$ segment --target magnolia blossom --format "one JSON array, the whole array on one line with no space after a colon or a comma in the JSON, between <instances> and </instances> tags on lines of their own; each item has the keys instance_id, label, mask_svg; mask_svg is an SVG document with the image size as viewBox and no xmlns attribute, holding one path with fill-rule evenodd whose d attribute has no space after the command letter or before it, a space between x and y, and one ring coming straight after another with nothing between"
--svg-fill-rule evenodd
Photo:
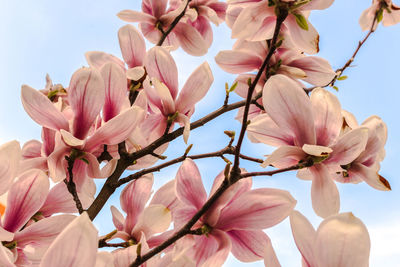
<instances>
[{"instance_id":1,"label":"magnolia blossom","mask_svg":"<svg viewBox=\"0 0 400 267\"><path fill-rule=\"evenodd\" d=\"M177 3L168 9L167 8L168 0L144 0L142 6L142 12L130 10L124 10L118 13L118 17L123 20L129 22L138 22L144 36L152 43L157 43L160 39L163 32L167 31L176 17L183 12L187 4L187 0L182 1L177 8ZM188 53L192 55L199 56L204 55L207 51L209 46L206 41L198 30L189 24L183 21L179 21L172 31L167 37L163 45L170 46L176 49L180 46ZM174 7L177 9L172 9Z\"/></svg>"},{"instance_id":2,"label":"magnolia blossom","mask_svg":"<svg viewBox=\"0 0 400 267\"><path fill-rule=\"evenodd\" d=\"M266 255L277 263L269 238L262 230L277 224L287 217L297 203L288 192L276 189L257 189L251 190L251 179L247 178L240 181L228 188L216 202L201 218L193 227L193 229L202 228L202 235L189 237L192 241L192 247L186 250L185 254L195 261L198 266L220 266L231 251L236 258L244 262L250 262L263 259ZM191 159L187 159L182 164L177 173L175 185L176 198L181 204L175 206L173 212L175 225L178 229L186 223L204 204L207 200L207 194L203 186L200 174L196 165ZM214 181L210 194L214 193L223 182L224 176L222 172Z\"/></svg>"},{"instance_id":3,"label":"magnolia blossom","mask_svg":"<svg viewBox=\"0 0 400 267\"><path fill-rule=\"evenodd\" d=\"M277 18L276 9L280 5L290 13L283 23L281 33L300 50L313 55L319 51L319 36L317 31L307 19L310 11L316 9L327 9L333 2L333 0L294 1L288 1L250 0L228 0L227 19L227 25L232 28L232 38L245 39L251 41L260 41L272 39Z\"/></svg>"},{"instance_id":4,"label":"magnolia blossom","mask_svg":"<svg viewBox=\"0 0 400 267\"><path fill-rule=\"evenodd\" d=\"M363 31L371 29L372 25L374 25L373 31L375 30L381 20L384 26L391 26L396 24L400 22L400 7L394 4L393 4L391 0L373 0L372 6L367 9L363 11L359 20L359 23Z\"/></svg>"},{"instance_id":5,"label":"magnolia blossom","mask_svg":"<svg viewBox=\"0 0 400 267\"><path fill-rule=\"evenodd\" d=\"M300 177L312 179L312 198L313 208L319 216L326 217L339 211L339 193L330 173L341 170L341 166L349 164L355 160L365 149L368 138L368 128L362 127L350 131L343 135L339 136L343 122L341 112L340 103L334 95L323 89L315 89L309 98L300 86L285 76L281 75L275 75L268 80L263 89L263 102L266 113L254 118L249 126L249 138L254 142L260 142L280 147L265 160L264 167L270 164L276 167L286 167L302 163L308 168L299 172Z\"/></svg>"},{"instance_id":6,"label":"magnolia blossom","mask_svg":"<svg viewBox=\"0 0 400 267\"><path fill-rule=\"evenodd\" d=\"M206 61L196 69L189 77L178 96L178 73L176 64L169 52L164 47L155 47L148 51L145 61L145 66L149 77L144 84L145 90L149 100L150 109L153 113L160 114L158 122L152 123L167 125L168 122L170 125L176 121L185 127L183 136L186 143L188 139L190 130L190 117L194 112L195 104L201 100L207 93L214 79L210 67Z\"/></svg>"},{"instance_id":7,"label":"magnolia blossom","mask_svg":"<svg viewBox=\"0 0 400 267\"><path fill-rule=\"evenodd\" d=\"M306 218L302 214L294 210L290 216L290 221L293 234L296 244L302 256L302 266L311 267L352 267L354 266L365 267L369 266L370 240L367 229L360 219L356 217L351 213L343 213L331 216L325 219L320 225L316 231Z\"/></svg>"}]
</instances>

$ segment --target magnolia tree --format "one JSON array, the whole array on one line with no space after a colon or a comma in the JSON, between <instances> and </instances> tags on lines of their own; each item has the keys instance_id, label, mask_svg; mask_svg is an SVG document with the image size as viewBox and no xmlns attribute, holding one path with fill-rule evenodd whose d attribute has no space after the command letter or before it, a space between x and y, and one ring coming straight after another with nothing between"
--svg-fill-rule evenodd
<instances>
[{"instance_id":1,"label":"magnolia tree","mask_svg":"<svg viewBox=\"0 0 400 267\"><path fill-rule=\"evenodd\" d=\"M343 110L334 91L336 81L345 79L344 72L352 64L359 50L379 25L390 26L400 21L400 9L389 0L374 0L372 6L362 13L359 22L366 35L344 66L334 71L328 61L315 55L319 50L319 34L308 20L310 11L328 9L334 0L230 0L223 2L216 0L143 0L141 11L123 10L117 16L129 23L118 30L122 59L108 53L95 51L86 53L88 67L79 68L72 76L69 85L54 84L49 76L44 89L38 90L26 85L22 86L21 97L24 110L42 129L42 140L30 140L21 146L16 140L0 146L0 211L2 218L0 224L0 266L221 266L231 252L240 262L264 261L265 266L281 266L269 238L263 230L275 226L288 217L296 245L302 256L302 266L369 266L370 240L366 225L350 212L340 213L340 198L336 183L366 183L377 190L390 190L390 183L379 174L380 164L384 157L387 132L386 124L375 114L359 124L350 111ZM180 48L193 57L206 54L213 41L212 24L218 25L224 22L231 30L235 43L231 50L220 51L214 61L227 73L237 74L237 79L226 84L226 98L222 99L220 108L195 121L191 119L196 105L213 86L213 74L207 62L197 67L182 86L178 87L178 70L170 51ZM296 210L296 201L288 191L271 188L252 188L252 180L260 176L271 176L285 172L295 172L298 178L311 181L311 201L313 209L323 220L316 231L306 217ZM237 109L236 119L241 123L241 132L225 131L228 140L222 149L202 154L190 153L195 140L188 142L191 132L224 114ZM119 196L122 211L112 206L110 220L116 229L101 237L92 222L119 187L124 188ZM205 158L222 158L226 165L215 178L210 192L206 192L203 181L212 177L201 177L196 160ZM242 153L242 144L246 137L252 142L271 145L275 150L265 158L255 158ZM153 173L173 165L179 165L176 177L153 193ZM171 160L162 155L176 139L184 139L187 149ZM262 165L267 170L257 172L240 168L243 160ZM94 179L105 179L97 195ZM234 93L244 98L232 103L229 96ZM153 47L146 47L145 39L153 43Z\"/></svg>"}]
</instances>

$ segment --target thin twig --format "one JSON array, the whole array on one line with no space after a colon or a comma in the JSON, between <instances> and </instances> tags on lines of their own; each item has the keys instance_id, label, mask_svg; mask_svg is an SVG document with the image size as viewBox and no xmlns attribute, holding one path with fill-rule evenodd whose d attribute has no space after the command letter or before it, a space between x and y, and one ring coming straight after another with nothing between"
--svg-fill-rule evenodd
<instances>
[{"instance_id":1,"label":"thin twig","mask_svg":"<svg viewBox=\"0 0 400 267\"><path fill-rule=\"evenodd\" d=\"M66 159L68 163L68 168L67 166L69 177L69 179L65 178L64 181L70 194L71 194L76 205L77 211L78 209L79 214L82 214L84 211L82 204L80 200L76 189L76 185L73 180L73 167L75 162L75 158L70 157L66 156L65 159Z\"/></svg>"}]
</instances>

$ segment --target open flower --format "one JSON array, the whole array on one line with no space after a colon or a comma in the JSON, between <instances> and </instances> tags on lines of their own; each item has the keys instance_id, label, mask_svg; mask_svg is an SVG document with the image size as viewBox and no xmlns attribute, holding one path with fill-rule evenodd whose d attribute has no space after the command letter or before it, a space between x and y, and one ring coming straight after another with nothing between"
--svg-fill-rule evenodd
<instances>
[{"instance_id":1,"label":"open flower","mask_svg":"<svg viewBox=\"0 0 400 267\"><path fill-rule=\"evenodd\" d=\"M212 263L219 266L224 262L230 251L239 261L248 262L262 260L267 253L269 257L275 257L269 238L262 230L273 226L285 219L295 206L296 202L288 192L276 189L257 189L251 190L251 178L246 178L229 187L193 227L193 229L202 228L203 235L188 237L194 240L193 247L184 253L196 262L197 266L208 266ZM173 211L175 219L175 228L178 229L191 219L194 214L207 202L207 194L203 186L198 168L191 159L186 159L182 164L177 173L175 186L176 196L180 204ZM210 194L214 194L224 179L224 174L220 173L214 181Z\"/></svg>"},{"instance_id":2,"label":"open flower","mask_svg":"<svg viewBox=\"0 0 400 267\"><path fill-rule=\"evenodd\" d=\"M392 3L392 0L373 0L372 5L367 9L363 11L359 20L359 23L363 31L370 30L374 23L374 31L378 25L378 23L382 21L383 26L391 26L396 24L400 22L400 7Z\"/></svg>"},{"instance_id":3,"label":"open flower","mask_svg":"<svg viewBox=\"0 0 400 267\"><path fill-rule=\"evenodd\" d=\"M154 113L158 113L163 114L159 123L166 124L168 120L170 125L176 121L185 126L183 138L187 142L190 131L190 117L194 112L195 104L201 100L207 93L214 79L210 67L206 61L196 69L189 77L178 96L178 72L175 62L169 52L164 47L154 47L148 51L145 61L145 65L149 78L145 82L145 89L150 103L150 107Z\"/></svg>"},{"instance_id":4,"label":"open flower","mask_svg":"<svg viewBox=\"0 0 400 267\"><path fill-rule=\"evenodd\" d=\"M266 113L254 118L248 128L250 140L280 147L266 159L262 166L266 167L270 164L278 168L287 167L298 164L304 164L303 167L310 167L299 171L300 176L312 180L312 187L311 191L313 208L319 216L326 217L339 211L340 206L339 194L331 173L341 169L341 165L346 165L354 161L365 149L368 137L368 128L362 127L353 130L339 136L343 122L340 104L337 98L326 90L319 88L314 90L309 98L302 88L292 80L282 75L275 75L268 80L263 89L263 103Z\"/></svg>"}]
</instances>

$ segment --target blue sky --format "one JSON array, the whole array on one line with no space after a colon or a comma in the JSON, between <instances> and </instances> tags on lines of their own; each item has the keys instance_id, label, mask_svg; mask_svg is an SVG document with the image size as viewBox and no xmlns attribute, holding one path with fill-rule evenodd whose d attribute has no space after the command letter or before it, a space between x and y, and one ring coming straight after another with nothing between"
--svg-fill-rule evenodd
<instances>
[{"instance_id":1,"label":"blue sky","mask_svg":"<svg viewBox=\"0 0 400 267\"><path fill-rule=\"evenodd\" d=\"M21 144L33 138L40 139L40 127L24 113L20 99L21 84L28 84L37 89L43 88L45 84L45 74L49 73L54 82L68 86L71 74L80 67L86 65L84 53L88 51L99 50L120 56L117 35L118 28L125 24L115 16L119 11L125 9L139 9L140 0L91 1L9 0L0 0L0 94L0 144L16 138ZM400 134L399 109L400 89L398 80L400 75L400 24L388 28L380 26L361 50L353 66L345 72L349 79L337 83L339 89L338 96L344 108L354 113L360 123L369 116L375 114L381 117L388 124L389 136L386 146L386 158L382 164L381 174L391 182L393 192L379 192L364 184L338 186L341 194L341 211L351 211L368 226L372 242L370 266L397 266L400 261L400 200L397 162L400 149ZM329 60L334 69L341 67L353 52L358 42L364 35L358 24L358 19L362 11L372 2L368 0L337 0L328 10L312 12L310 20L320 33L320 56ZM233 42L226 26L222 25L214 31L215 40L207 56L196 58L179 51L172 53L178 64L180 86L196 67L206 60L210 63L215 78L215 82L206 97L197 107L193 119L200 118L221 105L224 98L224 82L232 83L234 76L222 72L215 63L213 57L221 50L230 49ZM189 142L194 144L193 153L211 152L224 147L228 142L223 130L239 130L240 124L232 119L237 112L231 112L203 127L192 132ZM310 183L297 179L294 172L271 177L257 177L253 181L255 187L275 187L289 190L298 201L296 209L304 213L316 227L321 220L312 212L310 197ZM294 245L287 220L268 231L282 266L300 266L300 256ZM207 188L211 186L213 178L224 168L224 162L217 158L197 161ZM114 197L108 202L107 206L95 222L102 234L113 229L110 218L109 205L119 205L119 197ZM271 147L252 144L246 140L244 150L245 154L260 157L273 151ZM155 190L167 181L174 178L178 165L155 175ZM171 143L166 155L170 158L181 155L185 149L184 142L180 139ZM257 164L243 162L243 167L253 171L260 170ZM225 266L235 266L239 263L231 256ZM264 266L261 261L248 266ZM232 97L231 101L240 99Z\"/></svg>"}]
</instances>

